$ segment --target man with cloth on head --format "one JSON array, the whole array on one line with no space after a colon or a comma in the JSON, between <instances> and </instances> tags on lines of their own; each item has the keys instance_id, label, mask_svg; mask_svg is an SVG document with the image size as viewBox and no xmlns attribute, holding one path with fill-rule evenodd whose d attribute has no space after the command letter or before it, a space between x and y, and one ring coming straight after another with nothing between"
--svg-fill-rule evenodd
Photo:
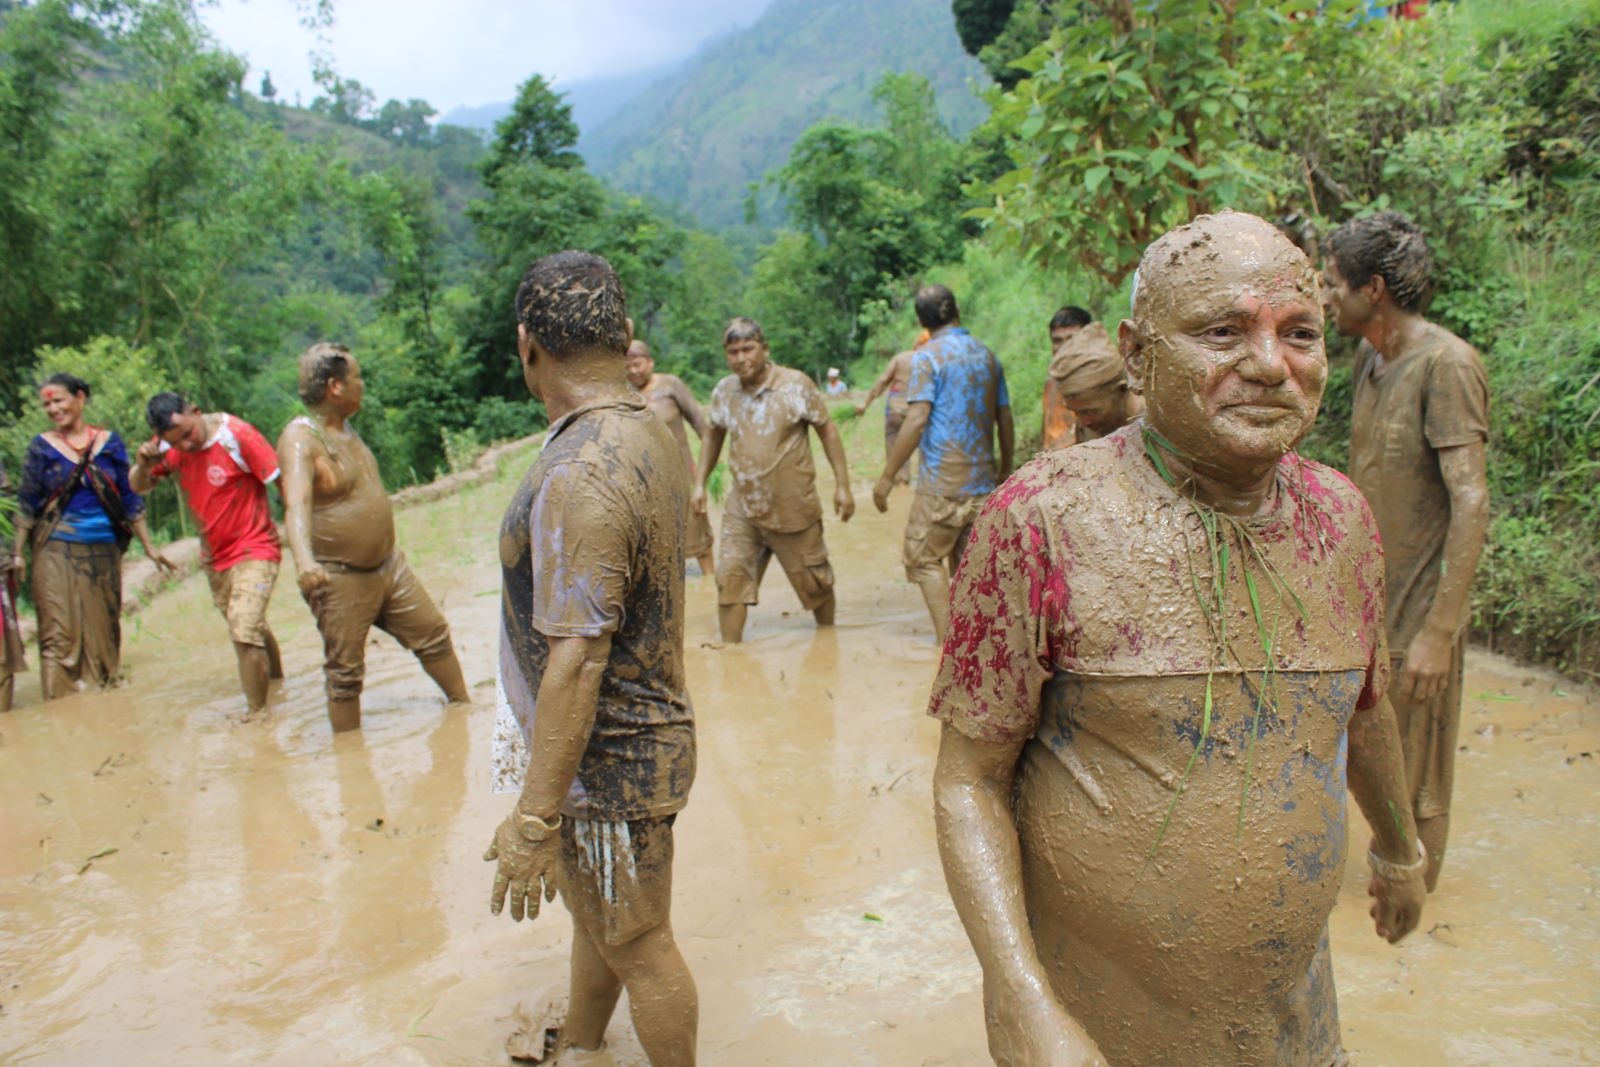
<instances>
[{"instance_id":1,"label":"man with cloth on head","mask_svg":"<svg viewBox=\"0 0 1600 1067\"><path fill-rule=\"evenodd\" d=\"M703 445L707 427L701 408L686 384L678 376L655 372L653 357L648 345L642 340L634 339L628 349L626 366L630 383L643 395L651 411L666 423L679 445L687 477L692 481L697 469L688 441L685 424L692 428ZM714 576L713 538L708 516L689 508L686 557L696 559L704 576Z\"/></svg>"},{"instance_id":2,"label":"man with cloth on head","mask_svg":"<svg viewBox=\"0 0 1600 1067\"><path fill-rule=\"evenodd\" d=\"M1105 437L1144 413L1144 401L1129 383L1123 358L1102 323L1095 322L1084 327L1058 348L1050 364L1049 373L1063 404L1074 415L1075 425L1057 448Z\"/></svg>"},{"instance_id":3,"label":"man with cloth on head","mask_svg":"<svg viewBox=\"0 0 1600 1067\"><path fill-rule=\"evenodd\" d=\"M1101 439L1041 454L990 496L976 525L952 597L950 625L928 711L943 723L934 781L936 831L949 890L981 964L989 1049L998 1064L1109 1064L1115 1067L1329 1067L1344 1063L1326 924L1343 882L1348 788L1372 827L1370 908L1379 935L1396 942L1416 926L1424 900L1422 853L1408 807L1398 731L1388 702L1382 552L1371 510L1347 478L1292 451L1313 424L1327 378L1321 299L1310 262L1272 226L1254 215L1202 215L1147 247L1130 318L1119 325L1119 349L1147 404L1147 415Z\"/></svg>"},{"instance_id":4,"label":"man with cloth on head","mask_svg":"<svg viewBox=\"0 0 1600 1067\"><path fill-rule=\"evenodd\" d=\"M876 508L884 512L898 472L920 446L922 463L904 537L902 557L908 580L918 585L930 614L937 641L945 638L950 580L962 556L971 527L986 496L1009 475L1013 459L1014 427L1004 372L996 356L961 326L955 297L945 285L930 285L917 292L914 305L919 322L931 332L930 339L913 353L905 423L873 493ZM1000 458L997 466L994 447L998 436Z\"/></svg>"},{"instance_id":5,"label":"man with cloth on head","mask_svg":"<svg viewBox=\"0 0 1600 1067\"><path fill-rule=\"evenodd\" d=\"M204 563L214 603L227 622L247 703L246 720L260 712L267 703L269 680L283 678L279 648L265 618L281 560L280 542L269 508L266 488L280 477L276 452L255 426L229 413L205 413L174 392L163 392L148 400L146 416L155 436L140 447L128 479L136 492L149 493L161 478L176 473L184 495L199 524Z\"/></svg>"},{"instance_id":6,"label":"man with cloth on head","mask_svg":"<svg viewBox=\"0 0 1600 1067\"><path fill-rule=\"evenodd\" d=\"M392 505L382 483L376 459L350 422L362 407L364 388L360 363L345 345L322 342L310 346L300 358L298 390L309 413L293 419L280 435L277 448L284 474L282 489L288 539L296 562L299 588L318 623L324 641L327 712L334 733L360 728L367 637L375 624L414 654L451 704L471 703L447 622L397 547Z\"/></svg>"},{"instance_id":7,"label":"man with cloth on head","mask_svg":"<svg viewBox=\"0 0 1600 1067\"><path fill-rule=\"evenodd\" d=\"M841 522L848 522L855 508L843 442L820 391L805 373L773 363L760 324L747 317L736 317L725 328L722 341L730 372L714 389L709 406L710 427L702 446L699 476L693 492L693 507L703 515L707 507L707 486L726 440L730 441L729 484L722 522L722 552L717 572L719 625L724 642L741 642L749 607L757 603L759 587L771 558L775 555L805 609L811 611L818 626L832 626L835 613L834 576L823 537L822 510L817 494L808 430L815 429L835 478L834 510Z\"/></svg>"},{"instance_id":8,"label":"man with cloth on head","mask_svg":"<svg viewBox=\"0 0 1600 1067\"><path fill-rule=\"evenodd\" d=\"M1075 443L1075 417L1064 403L1056 381L1047 374L1042 394L1041 449L1047 450ZM1052 356L1069 340L1094 320L1088 311L1075 305L1067 305L1058 309L1049 320L1048 331Z\"/></svg>"}]
</instances>

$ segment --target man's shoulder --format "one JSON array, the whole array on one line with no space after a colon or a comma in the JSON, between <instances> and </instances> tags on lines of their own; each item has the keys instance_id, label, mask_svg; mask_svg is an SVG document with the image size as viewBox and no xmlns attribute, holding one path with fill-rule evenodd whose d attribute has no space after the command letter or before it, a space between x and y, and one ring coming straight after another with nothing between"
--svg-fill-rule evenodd
<instances>
[{"instance_id":1,"label":"man's shoulder","mask_svg":"<svg viewBox=\"0 0 1600 1067\"><path fill-rule=\"evenodd\" d=\"M1134 472L1130 467L1139 460L1133 453L1136 441L1126 427L1107 437L1077 445L1043 452L1020 467L993 495L995 506L1019 510L1043 510L1063 516L1084 518L1098 525L1104 525L1106 505L1133 492Z\"/></svg>"},{"instance_id":2,"label":"man's shoulder","mask_svg":"<svg viewBox=\"0 0 1600 1067\"><path fill-rule=\"evenodd\" d=\"M774 375L770 385L775 388L779 387L804 390L814 390L818 388L811 376L796 368L774 364Z\"/></svg>"},{"instance_id":3,"label":"man's shoulder","mask_svg":"<svg viewBox=\"0 0 1600 1067\"><path fill-rule=\"evenodd\" d=\"M1431 335L1427 354L1428 362L1435 368L1466 368L1478 374L1487 374L1480 353L1468 342L1441 326L1431 323Z\"/></svg>"},{"instance_id":4,"label":"man's shoulder","mask_svg":"<svg viewBox=\"0 0 1600 1067\"><path fill-rule=\"evenodd\" d=\"M321 443L321 435L308 417L302 414L290 419L281 431L277 439L277 445L280 450L288 443L309 439L315 442Z\"/></svg>"},{"instance_id":5,"label":"man's shoulder","mask_svg":"<svg viewBox=\"0 0 1600 1067\"><path fill-rule=\"evenodd\" d=\"M1280 482L1297 504L1310 504L1336 522L1346 527L1348 533L1358 528L1376 535L1376 525L1368 502L1362 492L1346 474L1332 467L1290 452L1279 462Z\"/></svg>"}]
</instances>

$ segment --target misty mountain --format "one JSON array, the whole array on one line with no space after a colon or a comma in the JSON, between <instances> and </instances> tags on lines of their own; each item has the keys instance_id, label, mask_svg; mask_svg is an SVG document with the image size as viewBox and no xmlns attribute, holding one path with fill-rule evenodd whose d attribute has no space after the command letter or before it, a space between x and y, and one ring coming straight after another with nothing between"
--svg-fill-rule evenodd
<instances>
[{"instance_id":1,"label":"misty mountain","mask_svg":"<svg viewBox=\"0 0 1600 1067\"><path fill-rule=\"evenodd\" d=\"M683 59L639 71L610 77L575 80L569 83L555 83L554 88L561 93L572 107L574 119L583 133L594 130L618 110L653 84L679 71L686 64ZM440 123L479 129L492 136L495 124L511 110L510 100L480 105L458 107L440 117Z\"/></svg>"}]
</instances>

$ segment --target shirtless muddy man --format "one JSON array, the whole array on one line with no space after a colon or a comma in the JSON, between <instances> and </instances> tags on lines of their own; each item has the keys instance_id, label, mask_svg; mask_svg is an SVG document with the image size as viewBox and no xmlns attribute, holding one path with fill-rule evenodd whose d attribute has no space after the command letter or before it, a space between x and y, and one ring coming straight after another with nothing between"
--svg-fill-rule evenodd
<instances>
[{"instance_id":1,"label":"shirtless muddy man","mask_svg":"<svg viewBox=\"0 0 1600 1067\"><path fill-rule=\"evenodd\" d=\"M1163 236L1145 251L1131 317L1118 328L1119 348L1147 403L1147 415L1099 440L1043 453L987 499L952 592L950 627L929 708L944 723L934 782L938 842L951 895L982 966L989 1050L999 1064L1111 1064L1120 1067L1327 1067L1344 1062L1326 929L1345 863L1347 785L1371 826L1372 912L1379 935L1396 942L1416 926L1424 899L1423 867L1388 689L1382 552L1372 511L1348 479L1291 451L1314 421L1327 376L1321 302L1311 264L1272 225L1250 215L1206 215Z\"/></svg>"},{"instance_id":2,"label":"shirtless muddy man","mask_svg":"<svg viewBox=\"0 0 1600 1067\"><path fill-rule=\"evenodd\" d=\"M447 623L396 547L393 511L373 454L348 421L360 410L364 391L359 361L344 346L319 342L300 358L298 390L310 413L290 421L277 442L288 541L297 566L299 588L315 616L324 640L328 717L335 733L359 728L367 635L375 624L413 653L450 703L470 703Z\"/></svg>"},{"instance_id":3,"label":"shirtless muddy man","mask_svg":"<svg viewBox=\"0 0 1600 1067\"><path fill-rule=\"evenodd\" d=\"M685 424L694 430L697 438L704 441L708 427L700 407L686 384L675 375L656 372L650 348L644 341L635 339L628 348L626 365L629 382L643 395L650 410L668 426L678 444L685 466L686 477L692 481L697 471L696 463L690 450ZM713 537L708 516L703 512L689 508L686 557L696 559L704 576L714 576Z\"/></svg>"}]
</instances>

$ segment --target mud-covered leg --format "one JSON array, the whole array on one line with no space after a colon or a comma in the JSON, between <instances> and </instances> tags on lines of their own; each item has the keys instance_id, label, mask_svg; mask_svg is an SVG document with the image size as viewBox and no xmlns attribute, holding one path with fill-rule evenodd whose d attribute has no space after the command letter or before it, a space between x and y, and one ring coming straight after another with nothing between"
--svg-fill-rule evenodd
<instances>
[{"instance_id":1,"label":"mud-covered leg","mask_svg":"<svg viewBox=\"0 0 1600 1067\"><path fill-rule=\"evenodd\" d=\"M718 609L719 626L722 639L725 643L741 643L748 614L748 604L719 604Z\"/></svg>"},{"instance_id":2,"label":"mud-covered leg","mask_svg":"<svg viewBox=\"0 0 1600 1067\"><path fill-rule=\"evenodd\" d=\"M247 703L247 717L262 711L267 702L270 667L270 658L267 650L262 647L234 641L240 679Z\"/></svg>"},{"instance_id":3,"label":"mud-covered leg","mask_svg":"<svg viewBox=\"0 0 1600 1067\"><path fill-rule=\"evenodd\" d=\"M1438 816L1417 819L1417 833L1427 850L1428 862L1425 874L1425 884L1429 893L1433 892L1439 879L1445 856L1449 830L1450 816L1446 814Z\"/></svg>"},{"instance_id":4,"label":"mud-covered leg","mask_svg":"<svg viewBox=\"0 0 1600 1067\"><path fill-rule=\"evenodd\" d=\"M652 1067L689 1067L695 1063L698 1025L698 995L694 981L673 937L670 921L665 921L623 945L600 947L607 965L623 982L629 993L631 1021Z\"/></svg>"},{"instance_id":5,"label":"mud-covered leg","mask_svg":"<svg viewBox=\"0 0 1600 1067\"><path fill-rule=\"evenodd\" d=\"M942 644L948 627L949 613L949 579L942 574L936 577L931 576L924 578L917 583L926 604L935 633L936 640Z\"/></svg>"},{"instance_id":6,"label":"mud-covered leg","mask_svg":"<svg viewBox=\"0 0 1600 1067\"><path fill-rule=\"evenodd\" d=\"M623 988L622 980L610 968L581 923L574 923L568 1016L561 1029L561 1046L587 1050L599 1049Z\"/></svg>"},{"instance_id":7,"label":"mud-covered leg","mask_svg":"<svg viewBox=\"0 0 1600 1067\"><path fill-rule=\"evenodd\" d=\"M471 701L458 658L452 646L445 655L430 659L419 659L421 666L444 694L448 702L455 704L467 704Z\"/></svg>"},{"instance_id":8,"label":"mud-covered leg","mask_svg":"<svg viewBox=\"0 0 1600 1067\"><path fill-rule=\"evenodd\" d=\"M269 628L264 628L265 649L268 663L268 677L270 681L282 680L284 676L281 653L277 640Z\"/></svg>"}]
</instances>

